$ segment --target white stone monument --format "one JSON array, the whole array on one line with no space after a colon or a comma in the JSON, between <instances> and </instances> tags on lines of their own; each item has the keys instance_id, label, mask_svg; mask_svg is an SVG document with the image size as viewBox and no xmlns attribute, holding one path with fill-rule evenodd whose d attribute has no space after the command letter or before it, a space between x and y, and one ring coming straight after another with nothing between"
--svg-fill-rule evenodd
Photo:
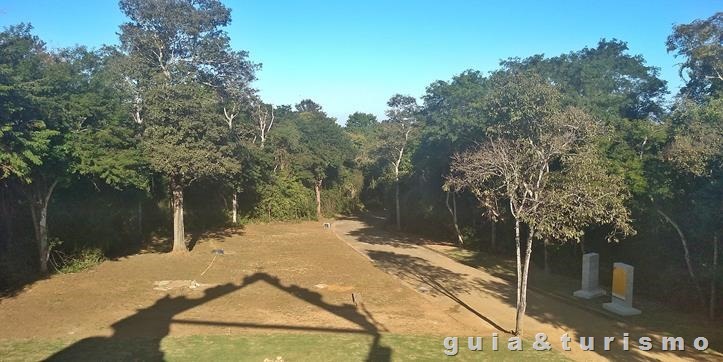
<instances>
[{"instance_id":1,"label":"white stone monument","mask_svg":"<svg viewBox=\"0 0 723 362\"><path fill-rule=\"evenodd\" d=\"M583 255L582 268L582 284L581 289L574 292L573 295L579 298L590 299L604 295L605 295L605 291L599 287L599 254L595 253L588 253Z\"/></svg>"},{"instance_id":2,"label":"white stone monument","mask_svg":"<svg viewBox=\"0 0 723 362\"><path fill-rule=\"evenodd\" d=\"M634 267L623 263L616 262L614 264L613 271L612 300L610 303L604 303L602 308L622 316L631 316L641 314L641 311L633 307L633 285Z\"/></svg>"}]
</instances>

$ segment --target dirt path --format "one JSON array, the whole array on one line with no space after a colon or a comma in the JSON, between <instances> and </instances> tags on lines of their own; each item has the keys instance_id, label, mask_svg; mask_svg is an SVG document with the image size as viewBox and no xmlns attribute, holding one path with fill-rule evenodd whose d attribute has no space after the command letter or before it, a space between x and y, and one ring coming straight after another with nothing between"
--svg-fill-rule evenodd
<instances>
[{"instance_id":1,"label":"dirt path","mask_svg":"<svg viewBox=\"0 0 723 362\"><path fill-rule=\"evenodd\" d=\"M481 336L488 340L491 333L509 331L514 328L515 302L514 284L497 276L490 270L463 265L441 254L417 238L384 232L372 218L366 219L347 218L338 220L332 225L335 233L357 251L366 256L381 269L395 276L436 304L455 319L469 326L483 326L485 334L476 334L471 331L458 337ZM660 334L615 319L611 319L540 293L529 291L527 316L524 322L527 338L532 339L536 333L546 333L555 350L562 351L560 337L566 333L572 338L571 351L564 353L569 358L586 361L611 359L644 360L721 360L723 355L690 351L693 341L687 340L685 352L661 351ZM595 351L582 351L578 343L580 337L594 337ZM649 351L642 351L637 348L637 340L642 336L652 337L653 349ZM630 334L630 351L623 351L622 336L625 331ZM615 337L610 346L610 351L604 351L603 336Z\"/></svg>"}]
</instances>

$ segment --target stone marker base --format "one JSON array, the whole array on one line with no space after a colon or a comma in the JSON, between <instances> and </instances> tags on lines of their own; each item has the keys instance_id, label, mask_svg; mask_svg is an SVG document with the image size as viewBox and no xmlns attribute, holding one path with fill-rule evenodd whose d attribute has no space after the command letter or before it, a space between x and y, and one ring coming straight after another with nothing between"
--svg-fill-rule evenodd
<instances>
[{"instance_id":1,"label":"stone marker base","mask_svg":"<svg viewBox=\"0 0 723 362\"><path fill-rule=\"evenodd\" d=\"M617 302L613 301L613 302L603 304L603 308L613 313L623 316L631 316L638 315L642 313L641 311L635 308L629 306L621 302Z\"/></svg>"},{"instance_id":2,"label":"stone marker base","mask_svg":"<svg viewBox=\"0 0 723 362\"><path fill-rule=\"evenodd\" d=\"M583 290L585 289L578 290L573 293L573 296L584 299L592 299L600 296L604 296L606 294L604 290L597 288L598 289L588 290Z\"/></svg>"}]
</instances>

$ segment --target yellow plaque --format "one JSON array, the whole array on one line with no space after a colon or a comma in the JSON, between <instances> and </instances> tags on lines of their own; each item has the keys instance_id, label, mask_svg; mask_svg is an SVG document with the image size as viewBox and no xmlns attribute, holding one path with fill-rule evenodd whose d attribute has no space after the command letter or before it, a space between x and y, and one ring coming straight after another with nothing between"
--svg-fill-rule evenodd
<instances>
[{"instance_id":1,"label":"yellow plaque","mask_svg":"<svg viewBox=\"0 0 723 362\"><path fill-rule=\"evenodd\" d=\"M613 271L613 276L612 295L620 299L625 300L626 298L626 286L627 278L625 268L615 267Z\"/></svg>"}]
</instances>

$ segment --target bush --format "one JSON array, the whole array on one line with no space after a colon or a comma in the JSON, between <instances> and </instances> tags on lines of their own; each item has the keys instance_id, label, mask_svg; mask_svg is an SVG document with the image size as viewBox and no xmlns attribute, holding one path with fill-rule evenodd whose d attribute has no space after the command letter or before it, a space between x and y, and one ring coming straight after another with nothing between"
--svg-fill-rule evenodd
<instances>
[{"instance_id":1,"label":"bush","mask_svg":"<svg viewBox=\"0 0 723 362\"><path fill-rule=\"evenodd\" d=\"M257 191L259 196L259 201L253 211L253 216L259 219L268 221L275 220L287 220L310 219L315 218L315 204L313 191L305 187L298 181L287 175L282 174L273 178L270 183L265 184L261 184Z\"/></svg>"},{"instance_id":2,"label":"bush","mask_svg":"<svg viewBox=\"0 0 723 362\"><path fill-rule=\"evenodd\" d=\"M321 202L322 206L322 211L325 215L330 216L338 214L348 215L364 209L363 205L360 200L357 194L350 191L349 188L344 185L338 185L332 188L322 190Z\"/></svg>"},{"instance_id":3,"label":"bush","mask_svg":"<svg viewBox=\"0 0 723 362\"><path fill-rule=\"evenodd\" d=\"M59 250L51 250L51 254L50 263L57 272L65 274L78 272L90 268L99 264L105 260L104 252L100 249L91 247L92 248L84 248L68 254ZM51 241L51 245L58 246L62 244L62 242L56 239Z\"/></svg>"}]
</instances>

